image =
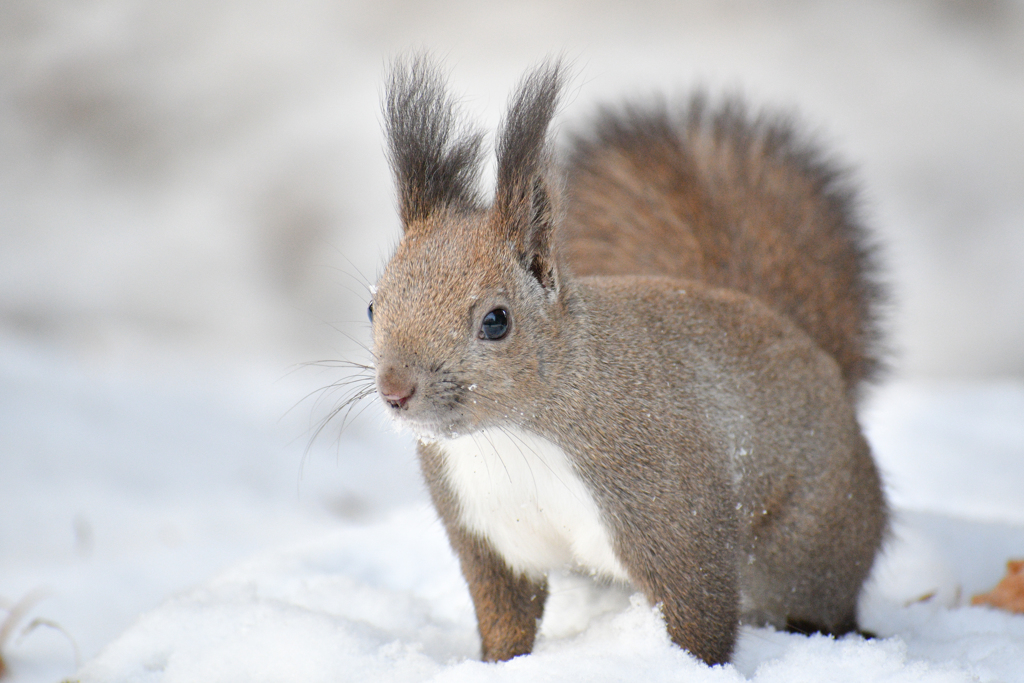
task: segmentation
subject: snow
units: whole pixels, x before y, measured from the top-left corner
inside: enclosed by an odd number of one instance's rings
[[[63,3],[56,0],[4,0],[0,16],[0,608],[24,612],[0,626],[6,683],[78,681],[619,681],[1024,681],[1024,617],[968,606],[970,595],[992,588],[1010,557],[1024,557],[1024,208],[1024,3],[1014,0],[978,3],[674,2],[630,3],[530,0],[517,3],[302,0]],[[526,67],[562,50],[577,73],[556,127],[569,129],[599,101],[656,90],[674,95],[697,84],[744,90],[753,101],[795,106],[828,145],[857,168],[867,222],[877,229],[895,294],[890,322],[897,374],[864,405],[862,415],[897,513],[892,541],[862,600],[862,620],[879,638],[828,639],[745,628],[732,665],[709,669],[668,643],[658,613],[623,587],[557,575],[535,654],[503,664],[480,664],[470,598],[420,481],[410,437],[395,432],[371,402],[340,432],[337,422],[308,442],[345,387],[314,393],[344,376],[339,368],[297,366],[319,358],[362,359],[367,291],[397,232],[394,204],[379,133],[378,100],[383,64],[400,51],[423,46],[445,59],[468,112],[493,130],[509,89]]]
[[[5,650],[10,682],[51,681],[74,674],[77,681],[466,681],[623,680],[684,681],[1024,681],[1024,617],[966,605],[971,595],[993,587],[1009,557],[1024,555],[1021,491],[1024,484],[1024,447],[1024,383],[897,383],[877,394],[867,408],[868,430],[898,507],[893,541],[862,601],[862,625],[878,634],[878,639],[808,637],[745,627],[732,665],[710,669],[669,643],[658,613],[623,586],[597,584],[587,577],[560,574],[552,579],[552,594],[534,655],[499,665],[480,664],[472,606],[455,560],[419,481],[410,436],[395,433],[373,405],[336,439],[320,438],[307,450],[311,402],[287,411],[323,371],[274,376],[260,368],[237,368],[191,377],[99,373],[51,350],[30,349],[9,339],[0,346],[0,448],[13,456],[0,461],[0,540],[5,551],[0,594],[11,601],[40,588],[47,592],[20,623]],[[43,625],[18,635],[36,617],[62,628]]]

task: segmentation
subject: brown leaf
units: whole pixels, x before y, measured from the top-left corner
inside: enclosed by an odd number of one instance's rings
[[[983,604],[1016,613],[1024,613],[1024,560],[1010,560],[1007,564],[1007,574],[991,592],[972,596],[971,605],[979,605]]]

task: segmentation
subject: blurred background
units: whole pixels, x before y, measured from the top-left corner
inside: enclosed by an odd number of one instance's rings
[[[745,93],[753,103],[796,112],[831,151],[856,170],[866,220],[881,245],[894,299],[889,319],[895,374],[863,416],[896,508],[1023,525],[1024,447],[1024,0],[864,0],[854,3],[795,0],[763,2],[522,0],[518,2],[374,0],[0,0],[0,650],[14,683],[58,680],[94,656],[145,611],[252,555],[417,505],[431,523],[409,436],[393,434],[375,402],[343,434],[335,423],[314,443],[308,439],[340,394],[301,397],[342,377],[340,369],[300,367],[304,361],[365,358],[367,289],[400,236],[379,121],[380,88],[390,59],[410,49],[428,49],[447,66],[468,116],[492,132],[520,74],[546,56],[564,55],[576,74],[556,122],[556,133],[581,125],[597,103],[658,93],[681,98],[694,86]],[[978,587],[995,581],[1010,551],[995,543],[985,557],[943,540],[950,557],[979,557]]]
[[[259,357],[279,364],[351,356],[355,347],[342,332],[365,340],[365,279],[373,280],[399,235],[379,124],[379,96],[386,63],[408,48],[428,48],[451,68],[453,90],[463,94],[466,113],[492,129],[519,74],[547,55],[564,54],[577,74],[558,120],[562,128],[578,124],[598,102],[657,92],[680,96],[696,84],[746,92],[753,102],[795,110],[838,156],[856,168],[867,218],[882,245],[895,296],[891,325],[900,376],[971,378],[1024,377],[1024,4],[1020,0],[815,2],[542,2],[293,0],[181,0],[177,2],[6,0],[0,4],[0,332],[35,345],[52,345],[93,363],[166,364],[173,358],[231,362]]]

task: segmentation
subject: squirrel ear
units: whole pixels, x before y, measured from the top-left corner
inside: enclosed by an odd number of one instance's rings
[[[556,286],[556,275],[552,233],[556,223],[556,192],[551,180],[550,155],[547,144],[548,127],[555,110],[565,71],[559,61],[542,65],[525,76],[510,101],[508,113],[502,123],[497,148],[497,174],[495,207],[501,228],[507,231],[507,238],[519,247],[523,264],[547,290]]]
[[[551,290],[557,287],[557,272],[553,249],[553,236],[556,223],[556,207],[554,203],[554,196],[547,176],[538,174],[534,177],[531,187],[528,218],[524,222],[528,229],[520,235],[525,239],[519,240],[521,259],[523,264],[546,290]]]
[[[480,168],[482,135],[459,123],[455,102],[446,92],[446,79],[423,55],[397,59],[392,67],[383,104],[384,124],[388,147],[388,158],[397,184],[401,220],[406,231],[412,223],[425,219],[434,211],[444,208],[463,210],[474,208],[479,204],[475,181]]]

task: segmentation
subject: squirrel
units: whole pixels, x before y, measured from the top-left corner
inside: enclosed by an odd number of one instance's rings
[[[741,623],[841,635],[855,629],[857,598],[886,533],[888,514],[879,474],[854,413],[857,390],[878,370],[876,305],[880,294],[864,232],[853,216],[853,197],[834,168],[783,119],[750,118],[736,99],[713,111],[700,96],[676,119],[663,107],[604,110],[590,134],[575,136],[566,164],[558,165],[547,133],[566,77],[563,65],[547,62],[524,76],[499,127],[494,199],[487,204],[478,190],[483,137],[461,121],[442,72],[422,56],[394,64],[383,103],[388,158],[396,182],[403,237],[378,280],[369,309],[376,390],[389,413],[417,436],[421,469],[474,601],[484,661],[500,661],[531,652],[547,595],[548,572],[576,569],[632,585],[661,610],[671,641],[709,664],[729,662]]]

